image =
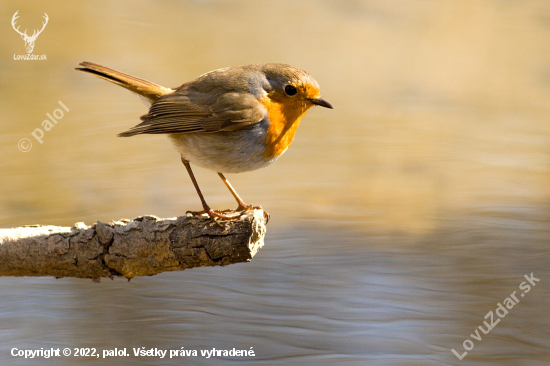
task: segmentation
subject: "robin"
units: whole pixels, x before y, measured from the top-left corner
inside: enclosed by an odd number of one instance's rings
[[[249,205],[243,201],[222,173],[236,173],[255,170],[269,165],[285,152],[292,142],[301,118],[309,108],[315,105],[333,109],[330,103],[320,98],[319,84],[306,71],[284,64],[256,64],[218,69],[202,75],[195,80],[187,82],[176,88],[167,88],[94,63],[82,62],[76,70],[92,74],[123,87],[135,93],[150,107],[149,112],[141,117],[141,123],[117,135],[123,137],[141,134],[167,134],[181,156],[181,160],[188,172],[201,201],[203,210],[191,213],[195,215],[208,214],[211,218],[232,219],[224,211],[212,210],[205,201],[191,168],[191,163],[217,172],[238,203],[237,211],[245,211],[262,207]],[[264,211],[267,221],[270,216]]]

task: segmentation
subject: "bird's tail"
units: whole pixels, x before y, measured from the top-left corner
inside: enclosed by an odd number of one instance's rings
[[[135,93],[149,105],[158,99],[160,96],[174,92],[174,90],[153,83],[124,73],[90,62],[81,62],[75,70],[81,71],[95,75],[101,78],[123,87]]]

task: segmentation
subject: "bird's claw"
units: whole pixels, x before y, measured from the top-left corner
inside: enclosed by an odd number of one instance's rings
[[[258,209],[258,210],[262,210],[265,218],[266,220],[266,224],[268,223],[270,218],[270,214],[261,207],[263,206],[256,206],[243,204],[239,204],[237,211],[241,211],[244,212],[253,210]],[[242,212],[241,215],[243,214]]]
[[[243,205],[239,204],[238,208],[235,210],[231,209],[221,210],[214,210],[209,208],[201,211],[189,211],[185,212],[194,216],[199,216],[205,214],[209,216],[217,225],[223,228],[215,219],[218,218],[222,220],[231,220],[240,217],[245,214],[245,212],[257,209],[262,210],[267,224],[270,218],[270,214],[266,211],[260,206],[247,205]],[[226,212],[231,212],[238,213],[238,215],[225,215]]]
[[[234,211],[232,210],[213,210],[209,208],[201,211],[188,211],[185,213],[190,214],[193,216],[199,216],[205,214],[207,214],[212,221],[219,227],[224,230],[226,230],[227,229],[216,220],[216,219],[227,220],[231,220],[236,218],[240,216],[233,216],[235,215],[230,216],[222,214],[222,212]]]
[[[230,220],[234,219],[239,216],[231,215],[231,216],[223,214],[223,213],[228,212],[235,211],[230,209],[224,210],[220,210],[204,209],[206,210],[198,211],[189,211],[185,212],[194,216],[199,216],[205,214],[212,218],[218,218],[224,220]]]

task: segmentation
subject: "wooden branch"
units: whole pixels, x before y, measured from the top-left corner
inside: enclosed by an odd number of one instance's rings
[[[144,216],[131,220],[124,220],[107,223],[98,222],[89,227],[80,222],[71,227],[41,226],[28,226],[11,229],[0,229],[0,276],[45,276],[91,278],[96,282],[102,277],[124,276],[129,279],[136,276],[148,276],[167,271],[182,270],[193,267],[224,265],[249,261],[264,244],[265,226],[266,222],[262,210],[253,210],[231,220],[220,220],[215,222],[204,216],[197,217],[185,216],[163,220],[153,216]]]

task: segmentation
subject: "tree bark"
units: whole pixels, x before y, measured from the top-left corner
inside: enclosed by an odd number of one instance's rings
[[[231,220],[219,220],[215,222],[209,218],[202,216],[197,217],[185,216],[168,219],[162,219],[152,216],[144,216],[131,220],[112,221],[108,223],[98,222],[90,226],[78,222],[72,227],[42,226],[38,225],[21,227],[12,229],[0,229],[0,276],[45,276],[89,278],[98,281],[102,277],[122,276],[129,279],[136,276],[148,276],[167,271],[182,270],[193,267],[224,265],[249,261],[264,244],[265,226],[266,222],[262,210],[253,210]]]

